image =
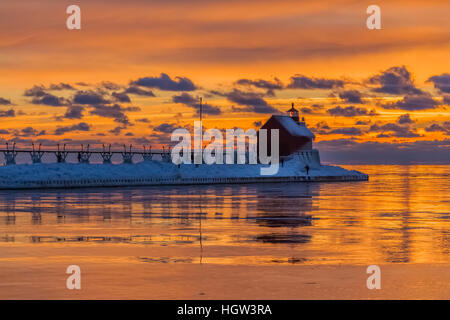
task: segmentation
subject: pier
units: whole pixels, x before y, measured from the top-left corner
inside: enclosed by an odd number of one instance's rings
[[[90,149],[90,144],[84,145],[82,143],[80,149],[66,149],[66,144],[61,145],[59,144],[54,148],[42,148],[41,144],[38,145],[32,144],[31,149],[17,149],[15,143],[6,143],[6,147],[1,149],[0,148],[0,153],[3,153],[6,165],[16,165],[16,158],[18,154],[29,154],[32,163],[42,163],[42,157],[46,154],[54,154],[57,163],[65,163],[68,155],[75,154],[77,162],[88,164],[92,155],[97,154],[102,158],[104,164],[110,164],[113,155],[120,155],[124,163],[132,164],[134,155],[141,155],[144,161],[151,161],[154,155],[159,155],[163,161],[171,160],[170,152],[171,152],[170,148],[157,151],[152,151],[151,146],[143,146],[142,150],[134,150],[132,145],[127,146],[123,145],[123,150],[112,150],[112,145],[103,145],[101,149]]]
[[[162,178],[147,178],[107,179],[98,179],[94,178],[88,179],[38,180],[16,181],[11,181],[5,182],[0,179],[0,190],[9,189],[34,189],[73,188],[111,187],[149,186],[165,186],[188,185],[236,184],[265,183],[281,183],[304,182],[331,182],[368,181],[368,176],[364,174],[356,174],[352,175],[328,176],[301,176],[247,177],[215,177],[183,178],[170,177]]]
[[[275,175],[261,176],[261,168],[268,165],[260,164],[249,165],[237,164],[222,165],[218,164],[209,165],[205,164],[175,164],[171,161],[171,149],[153,151],[149,146],[135,151],[132,146],[123,146],[123,150],[113,150],[111,145],[105,146],[97,150],[90,149],[89,145],[81,146],[78,150],[68,149],[63,145],[53,149],[32,145],[30,149],[16,149],[14,144],[8,144],[5,149],[0,149],[4,153],[7,165],[0,167],[0,189],[82,188],[87,187],[112,187],[182,185],[195,185],[255,183],[326,182],[351,181],[367,181],[369,177],[365,174],[337,167],[321,165],[318,150],[299,151],[281,159],[280,165]],[[32,165],[19,165],[20,161],[16,162],[16,156],[22,152],[31,159]],[[111,157],[117,155],[118,160],[122,159],[122,164],[112,164]],[[49,154],[55,161],[51,163],[42,159],[45,154]],[[134,161],[133,156],[141,155],[144,161]],[[67,155],[72,155],[70,161],[66,161]],[[97,159],[90,158],[94,153]],[[156,154],[158,158],[153,159]]]

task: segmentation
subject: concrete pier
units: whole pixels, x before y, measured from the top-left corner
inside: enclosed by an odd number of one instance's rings
[[[334,182],[357,181],[369,181],[368,175],[362,174],[360,175],[336,176],[303,176],[281,177],[251,177],[209,178],[151,178],[129,179],[93,179],[67,180],[63,179],[59,180],[13,181],[4,182],[0,180],[0,189],[30,189],[53,188],[78,188],[101,187],[119,187],[142,186],[198,185],[223,184],[238,184],[261,183],[288,183],[301,182],[305,183],[320,182]]]

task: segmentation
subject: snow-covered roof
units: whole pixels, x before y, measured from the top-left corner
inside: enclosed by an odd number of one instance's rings
[[[297,124],[291,117],[282,115],[274,115],[273,117],[280,122],[287,131],[293,136],[302,137],[306,137],[314,139],[315,135],[303,124]]]

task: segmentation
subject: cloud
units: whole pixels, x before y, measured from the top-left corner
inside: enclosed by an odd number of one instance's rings
[[[433,76],[428,79],[427,82],[431,82],[433,83],[435,88],[439,89],[440,92],[446,93],[450,93],[450,74],[445,73],[445,74]]]
[[[65,133],[75,131],[90,131],[90,127],[87,123],[83,122],[81,122],[77,124],[71,126],[59,127],[55,130],[54,135],[62,135]]]
[[[129,94],[131,94],[143,96],[155,97],[155,95],[152,91],[143,89],[136,86],[129,86],[124,92],[124,93]]]
[[[275,113],[279,113],[279,111],[270,105],[263,99],[264,95],[263,93],[251,92],[242,91],[238,89],[233,89],[233,91],[224,93],[215,91],[211,92],[214,94],[226,97],[229,101],[239,104],[237,105],[245,106],[245,108],[233,108],[234,111],[245,112],[252,112],[266,114]]]
[[[198,89],[190,79],[183,77],[177,77],[173,81],[166,73],[161,73],[160,77],[149,77],[139,78],[138,80],[131,82],[132,85],[136,85],[149,88],[155,88],[166,91],[192,91]]]
[[[325,132],[326,135],[326,131],[331,129],[327,123],[326,121],[320,121],[314,126],[316,127],[312,128],[313,131],[318,133],[321,134],[323,133],[321,132]]]
[[[431,109],[437,108],[440,104],[435,100],[428,94],[420,94],[418,95],[406,95],[403,99],[396,102],[382,105],[383,108],[388,109],[398,109],[411,111]]]
[[[111,99],[124,103],[129,103],[132,101],[125,92],[117,92],[115,91],[111,93],[100,88],[96,90],[85,90],[77,91],[74,95],[71,102],[74,105],[71,105],[67,108],[66,113],[62,118],[79,119],[83,118],[83,112],[85,108],[89,108],[89,114],[114,119],[114,121],[122,124],[126,126],[131,124],[125,112],[133,112],[140,111],[140,108],[134,106],[124,107],[117,103],[111,103]],[[111,82],[102,82],[101,85],[109,90],[117,89],[119,86]]]
[[[275,80],[271,81],[260,79],[256,80],[244,79],[240,79],[235,82],[236,85],[246,86],[258,88],[267,90],[266,94],[270,96],[274,96],[275,95],[274,90],[279,90],[283,89],[284,85],[283,84],[278,78],[274,78],[274,79]]]
[[[9,130],[4,129],[0,129],[0,134],[9,134]]]
[[[90,90],[85,90],[87,91],[77,91],[74,96],[73,99],[73,103],[84,105],[96,105],[109,103],[109,101],[105,99],[103,95],[101,93]]]
[[[345,83],[343,80],[331,79],[317,78],[313,78],[307,77],[303,75],[296,75],[290,78],[290,82],[287,87],[293,89],[330,89],[343,87]]]
[[[0,110],[0,117],[14,117],[16,116],[15,111],[14,109],[11,109],[6,111]]]
[[[175,96],[172,97],[173,102],[178,103],[179,103],[191,106],[197,104],[197,105],[200,103],[199,100],[194,98],[194,97],[187,93],[182,93],[181,95]]]
[[[339,97],[344,100],[348,103],[352,103],[361,104],[363,103],[362,96],[362,94],[357,90],[348,90],[339,93]]]
[[[26,137],[37,136],[46,135],[46,131],[44,130],[39,131],[39,130],[34,129],[34,128],[29,126],[20,130],[21,131],[16,130],[15,133],[16,136]]]
[[[331,129],[329,125],[328,125],[326,121],[319,121],[315,126],[310,128],[313,133],[321,135],[327,135],[328,133]]]
[[[64,106],[68,103],[64,98],[60,97],[47,93],[43,94],[45,95],[34,97],[31,102],[34,104],[41,105],[53,106],[55,107]]]
[[[378,85],[380,86],[372,89],[375,92],[393,94],[420,94],[423,92],[416,88],[410,73],[404,65],[400,67],[392,67],[384,71],[379,74],[372,77],[368,80],[369,84]]]
[[[113,128],[115,129],[109,130],[109,133],[111,133],[115,135],[119,135],[123,129],[125,129],[124,127],[116,126],[118,127]]]
[[[141,110],[137,107],[123,107],[118,104],[108,105],[104,105],[94,105],[92,110],[90,110],[90,114],[108,118],[113,118],[115,122],[121,123],[126,126],[127,125],[131,125],[131,123],[125,112],[136,112]]]
[[[369,121],[357,120],[355,124],[356,125],[367,125],[371,123],[370,119]]]
[[[411,124],[415,122],[410,118],[410,114],[405,114],[403,115],[402,115],[398,118],[397,123],[402,124]]]
[[[167,134],[171,133],[175,130],[181,127],[176,124],[162,123],[162,124],[153,128],[153,130],[162,133],[167,133]]]
[[[378,114],[373,110],[369,111],[366,109],[353,106],[344,107],[344,108],[337,106],[337,107],[329,109],[327,111],[330,115],[335,116],[353,117],[358,116],[373,116]]]
[[[405,138],[422,137],[414,131],[408,126],[403,126],[393,123],[388,123],[383,125],[375,124],[370,127],[369,132],[381,132],[383,136],[377,136],[380,137],[394,137]],[[387,131],[390,134],[386,134]]]
[[[69,102],[65,99],[62,97],[58,97],[45,91],[46,89],[44,86],[40,85],[35,85],[31,88],[25,90],[24,95],[25,96],[29,97],[33,97],[31,103],[39,105],[44,105],[53,106],[57,107],[67,105]]]
[[[81,119],[83,116],[84,107],[82,106],[69,106],[66,110],[66,112],[63,117],[63,118],[72,119]]]
[[[48,90],[53,90],[57,91],[62,90],[75,90],[75,88],[71,85],[66,83],[62,83],[62,82],[58,84],[51,84],[49,85]]]
[[[319,121],[314,127],[311,127],[311,130],[315,133],[321,135],[339,134],[346,135],[355,136],[359,136],[364,134],[362,130],[358,128],[354,127],[346,127],[334,129],[331,129],[327,122],[323,121]]]
[[[113,82],[109,81],[104,81],[100,83],[100,87],[106,89],[106,90],[115,91],[119,90],[123,87]]]
[[[447,135],[450,135],[450,122],[445,122],[442,124],[437,124],[435,123],[425,128],[426,131],[429,132],[443,132]]]
[[[197,113],[199,113],[200,105],[199,99],[194,98],[194,97],[187,93],[182,93],[181,95],[177,95],[172,97],[173,102],[178,103],[180,103],[192,108],[196,109]],[[221,111],[219,107],[210,105],[211,104],[203,103],[202,106],[202,113],[204,114],[217,115],[221,114]]]
[[[53,90],[57,91],[62,90],[74,90],[75,88],[68,84],[64,83],[60,83],[58,84],[50,84],[48,88],[42,85],[35,85],[31,88],[25,90],[24,95],[28,97],[33,97],[31,103],[38,105],[44,105],[58,107],[68,105],[70,102],[65,99],[66,98],[56,96],[50,93],[46,92],[46,90]]]
[[[111,95],[119,102],[126,103],[130,103],[131,101],[131,100],[127,94],[123,92],[113,92]]]
[[[139,119],[134,120],[137,122],[148,123],[151,121],[147,118],[141,118]]]
[[[4,98],[0,97],[0,105],[11,105],[11,101]]]
[[[46,95],[44,94],[48,94],[45,91],[45,87],[41,85],[40,86],[34,85],[33,87],[24,91],[24,96],[33,97],[40,97]]]

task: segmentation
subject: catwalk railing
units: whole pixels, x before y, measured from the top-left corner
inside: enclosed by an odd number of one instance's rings
[[[123,145],[123,150],[113,150],[111,145],[105,146],[104,144],[101,149],[91,149],[89,144],[85,145],[82,144],[78,150],[70,149],[66,149],[66,145],[57,145],[56,148],[49,148],[43,149],[41,144],[36,146],[32,144],[31,149],[17,149],[15,143],[6,143],[6,148],[0,149],[0,153],[3,153],[6,165],[13,165],[17,163],[16,158],[19,154],[29,154],[29,158],[32,163],[42,163],[44,155],[54,155],[57,163],[65,163],[69,155],[76,155],[76,157],[72,157],[72,162],[87,164],[91,163],[91,155],[98,155],[104,164],[111,164],[113,155],[120,155],[123,163],[129,164],[133,164],[133,157],[137,155],[141,156],[144,161],[153,161],[155,154],[159,156],[161,161],[166,162],[171,162],[171,149],[165,147],[161,150],[152,150],[151,146],[143,146],[141,150],[134,150],[132,145],[127,146]],[[302,162],[311,166],[320,166],[320,158],[318,150],[300,150],[288,156],[278,158],[282,167],[285,161],[293,157],[298,157]],[[247,150],[245,153],[245,163],[249,162],[249,154]],[[192,163],[194,163],[194,157],[195,151],[193,150],[191,154]],[[235,150],[234,158],[237,158],[237,151]],[[225,150],[223,158],[225,158],[226,152]]]
[[[71,149],[67,149],[65,144],[61,146],[58,144],[55,149],[50,148],[46,149],[43,149],[41,143],[37,146],[33,143],[31,149],[17,149],[15,143],[6,143],[6,148],[0,149],[0,153],[3,153],[6,165],[11,165],[16,164],[16,159],[17,155],[22,153],[29,154],[32,163],[41,163],[42,159],[45,154],[51,154],[55,155],[57,163],[65,163],[68,155],[73,154],[77,155],[76,159],[80,163],[90,163],[91,156],[95,154],[100,155],[103,160],[103,163],[111,163],[111,159],[114,154],[121,155],[124,163],[132,163],[133,155],[140,155],[146,161],[152,160],[154,155],[159,155],[164,160],[170,159],[170,148],[163,147],[163,150],[152,151],[151,145],[150,147],[143,146],[142,150],[133,150],[131,145],[127,146],[123,145],[123,150],[112,150],[111,145],[105,146],[104,144],[101,149],[90,149],[90,145],[81,145],[81,148],[77,150]]]

